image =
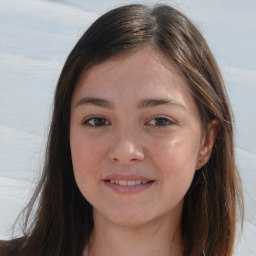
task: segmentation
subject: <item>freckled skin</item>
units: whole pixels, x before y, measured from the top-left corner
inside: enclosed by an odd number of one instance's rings
[[[76,182],[83,195],[93,205],[95,222],[107,222],[117,225],[137,227],[158,220],[166,219],[178,222],[180,219],[184,197],[191,184],[199,159],[200,152],[204,150],[204,134],[202,130],[198,109],[189,91],[185,80],[176,69],[160,57],[155,55],[150,48],[144,47],[135,52],[112,59],[102,64],[95,66],[81,78],[72,98],[70,132],[70,140],[73,166]],[[144,176],[155,181],[149,188],[139,193],[130,195],[121,195],[108,188],[103,181],[104,177],[111,174],[136,175]],[[113,104],[114,108],[110,109],[88,104],[76,107],[76,103],[83,97],[92,97],[105,99]],[[142,99],[173,99],[181,105],[167,104],[139,109],[138,104]],[[107,125],[94,128],[82,124],[90,116],[100,116],[107,120]],[[153,119],[157,116],[163,116],[171,119],[173,123],[162,127],[154,125]]]

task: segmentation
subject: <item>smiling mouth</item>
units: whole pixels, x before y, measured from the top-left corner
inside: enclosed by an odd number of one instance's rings
[[[104,182],[106,186],[117,193],[124,195],[125,193],[126,195],[139,193],[145,191],[155,183],[155,180],[127,180],[109,179],[105,179]]]
[[[115,192],[123,195],[126,194],[126,195],[138,193],[145,191],[147,191],[152,185],[156,183],[156,180],[153,180],[148,177],[136,175],[130,175],[114,174],[106,177],[104,177],[103,181],[106,186],[110,189]]]
[[[144,184],[151,183],[155,182],[152,180],[105,180],[105,181],[113,184],[117,184],[123,186],[132,186]]]

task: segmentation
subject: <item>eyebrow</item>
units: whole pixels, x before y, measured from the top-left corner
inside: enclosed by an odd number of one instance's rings
[[[174,100],[170,99],[144,99],[146,100],[141,100],[138,104],[138,108],[141,109],[153,107],[170,104],[173,105],[175,105],[181,108],[186,111],[187,111],[186,107],[182,104]],[[76,105],[74,106],[77,107],[83,105],[91,104],[97,106],[110,109],[114,109],[114,104],[107,100],[100,98],[89,97],[85,97],[81,99],[80,99]]]
[[[186,107],[182,104],[174,100],[170,99],[147,99],[140,101],[138,105],[138,108],[143,109],[143,108],[154,107],[162,105],[170,104],[175,105],[182,108],[187,111]]]
[[[85,97],[81,99],[80,99],[76,105],[74,106],[77,107],[81,105],[85,105],[90,104],[105,108],[113,109],[114,107],[114,105],[108,101],[100,98],[89,97]]]

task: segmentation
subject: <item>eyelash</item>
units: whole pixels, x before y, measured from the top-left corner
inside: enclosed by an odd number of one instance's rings
[[[83,122],[83,125],[95,128],[105,126],[111,125],[112,124],[103,117],[97,116],[93,116],[91,117],[90,117]],[[174,123],[171,119],[166,117],[161,117],[155,117],[146,122],[145,125],[154,126],[161,128],[163,128],[174,124]],[[153,120],[154,124],[150,124]],[[89,122],[94,122],[94,124],[93,124]],[[100,122],[99,121],[101,122],[97,124],[96,122]],[[159,122],[158,125],[155,123]],[[103,120],[103,124],[102,122]]]
[[[93,116],[88,118],[83,122],[83,125],[91,127],[100,127],[108,125],[110,125],[110,122],[105,119],[104,117],[97,116]],[[101,121],[101,122],[104,121],[104,124],[100,123],[102,124],[97,124],[96,125],[95,120],[96,122]],[[89,123],[92,121],[94,121],[94,124]],[[107,125],[106,123],[107,121]]]
[[[159,116],[160,117],[155,117],[151,119],[147,122],[146,121],[146,125],[155,126],[159,128],[164,128],[168,126],[173,125],[174,123],[170,118]],[[156,126],[156,122],[160,122],[159,121],[161,122],[157,125]],[[151,122],[154,121],[154,124],[150,124],[150,122]]]

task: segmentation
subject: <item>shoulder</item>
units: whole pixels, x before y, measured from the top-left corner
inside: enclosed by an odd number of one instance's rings
[[[15,238],[17,239],[7,240],[0,240],[0,256],[5,256],[10,255],[8,256],[15,255],[19,255],[19,253],[18,253],[23,241],[23,239],[21,238]]]
[[[3,248],[6,242],[7,241],[1,240],[0,241],[0,256],[3,256]]]
[[[0,248],[2,249],[3,248],[5,243],[7,242],[3,240],[0,240]]]

